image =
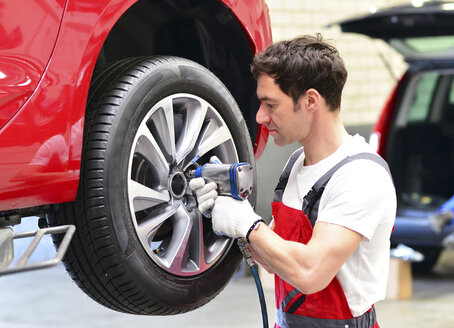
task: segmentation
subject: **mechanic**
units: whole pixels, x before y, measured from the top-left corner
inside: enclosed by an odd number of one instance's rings
[[[272,207],[273,220],[268,227],[247,201],[240,201],[229,197],[217,196],[216,185],[198,180],[190,182],[196,192],[200,210],[203,212],[212,207],[213,230],[217,233],[237,238],[246,237],[254,258],[270,272],[275,273],[276,327],[379,327],[373,305],[385,297],[389,265],[390,237],[396,212],[396,198],[394,186],[386,164],[359,135],[352,136],[347,133],[340,116],[341,93],[347,78],[347,72],[336,48],[318,34],[276,43],[254,58],[251,72],[257,80],[257,94],[261,104],[256,116],[257,123],[266,125],[278,146],[299,142],[302,147],[291,156],[277,186]]]

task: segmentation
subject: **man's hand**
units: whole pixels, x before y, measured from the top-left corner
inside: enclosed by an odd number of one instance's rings
[[[197,199],[198,204],[198,208],[202,214],[209,210],[213,207],[215,199],[218,197],[217,188],[217,184],[214,182],[205,183],[205,180],[202,178],[195,178],[190,180],[189,185],[190,188],[195,191]]]
[[[214,204],[214,200],[218,197],[217,189],[218,185],[214,182],[205,183],[207,182],[201,177],[197,178],[191,179],[189,183],[189,187],[196,193],[196,197],[199,211],[204,215],[208,217],[212,216],[208,211],[212,208]],[[212,163],[221,164],[221,162],[217,156],[211,156],[209,163],[214,164]]]
[[[212,212],[212,217],[213,229],[216,234],[237,238],[241,237],[245,238],[250,229],[255,225],[257,221],[262,221],[261,217],[255,213],[248,201],[242,201],[226,196],[220,196],[215,200]]]

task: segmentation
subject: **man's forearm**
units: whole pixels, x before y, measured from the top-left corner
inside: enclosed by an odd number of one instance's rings
[[[336,225],[322,222],[315,225],[311,239],[307,244],[291,241],[284,240],[265,225],[261,225],[250,234],[249,238],[252,247],[264,263],[275,273],[283,279],[304,293],[309,294],[316,292],[325,288],[334,277],[345,262],[358,246],[362,238],[360,234],[346,228]]]
[[[271,268],[260,256],[250,244],[248,247],[248,248],[254,260],[260,265],[268,272],[272,274],[274,274],[274,272]]]
[[[270,266],[264,261],[251,245],[248,246],[249,250],[256,261],[258,263],[263,267],[264,267],[267,272],[273,274],[274,274],[274,272]],[[274,231],[275,224],[274,219],[273,219],[269,225],[268,227],[272,230]]]

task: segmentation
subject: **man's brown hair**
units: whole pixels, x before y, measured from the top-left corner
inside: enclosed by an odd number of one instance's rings
[[[317,33],[316,36],[302,36],[289,41],[281,41],[271,45],[263,52],[255,56],[251,68],[251,72],[256,79],[262,74],[266,74],[272,77],[279,86],[282,91],[293,99],[296,105],[300,97],[305,94],[308,89],[314,88],[324,97],[327,104],[332,111],[340,109],[341,97],[342,91],[347,78],[347,71],[343,61],[335,47],[323,40],[321,34]]]

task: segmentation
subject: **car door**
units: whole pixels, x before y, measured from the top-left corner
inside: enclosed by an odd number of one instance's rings
[[[0,0],[0,130],[16,112],[17,112],[30,96],[38,85],[51,56],[58,32],[66,0]]]

